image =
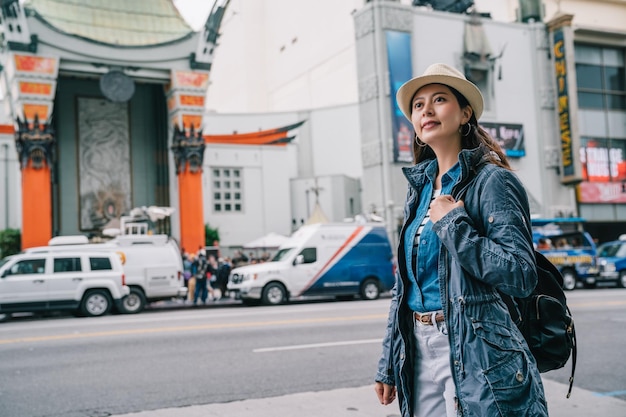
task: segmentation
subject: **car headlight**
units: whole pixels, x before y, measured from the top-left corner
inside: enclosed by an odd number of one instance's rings
[[[235,274],[231,274],[229,281],[235,284],[237,284],[252,280],[254,280],[258,277],[256,273],[249,273],[245,274],[233,273]]]

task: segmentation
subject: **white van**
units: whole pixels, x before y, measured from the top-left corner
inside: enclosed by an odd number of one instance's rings
[[[2,319],[7,319],[14,312],[32,312],[56,310],[66,310],[75,311],[84,316],[99,316],[107,314],[114,306],[121,307],[122,299],[130,293],[130,289],[124,284],[125,277],[119,256],[113,252],[95,252],[70,251],[54,253],[22,253],[6,257],[0,261],[0,313],[5,315]]]
[[[389,291],[394,284],[395,263],[391,247],[385,227],[379,223],[356,224],[352,223],[329,223],[302,226],[281,246],[271,261],[234,268],[229,277],[228,289],[230,294],[248,304],[260,303],[273,305],[280,304],[297,297],[322,296],[332,296],[340,298],[357,296],[369,300],[378,298],[381,292]]]
[[[120,311],[124,313],[137,313],[143,310],[147,303],[174,298],[185,298],[187,294],[187,289],[184,285],[183,276],[183,265],[179,247],[175,240],[166,235],[121,235],[109,241],[102,243],[88,243],[87,236],[63,236],[52,238],[47,246],[26,249],[25,253],[40,253],[79,250],[94,251],[116,251],[121,258],[126,279],[126,283],[130,289],[130,294],[124,297]]]

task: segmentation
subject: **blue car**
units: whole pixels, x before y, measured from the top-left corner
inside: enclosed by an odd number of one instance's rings
[[[598,253],[600,272],[598,278],[598,282],[611,282],[615,283],[622,288],[626,288],[626,235],[622,235],[619,240],[608,242],[601,244],[598,249]]]

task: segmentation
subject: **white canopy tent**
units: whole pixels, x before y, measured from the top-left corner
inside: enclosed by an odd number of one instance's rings
[[[243,245],[243,249],[275,249],[277,248],[288,239],[288,237],[274,232],[271,232],[266,235],[256,239]]]

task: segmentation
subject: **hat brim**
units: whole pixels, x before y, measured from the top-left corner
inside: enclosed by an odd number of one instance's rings
[[[411,79],[403,84],[398,90],[396,96],[396,100],[399,107],[406,118],[411,122],[411,103],[416,92],[421,88],[430,84],[442,84],[454,88],[467,99],[477,120],[479,119],[483,111],[483,98],[481,92],[473,83],[455,76],[441,75],[426,75]]]

